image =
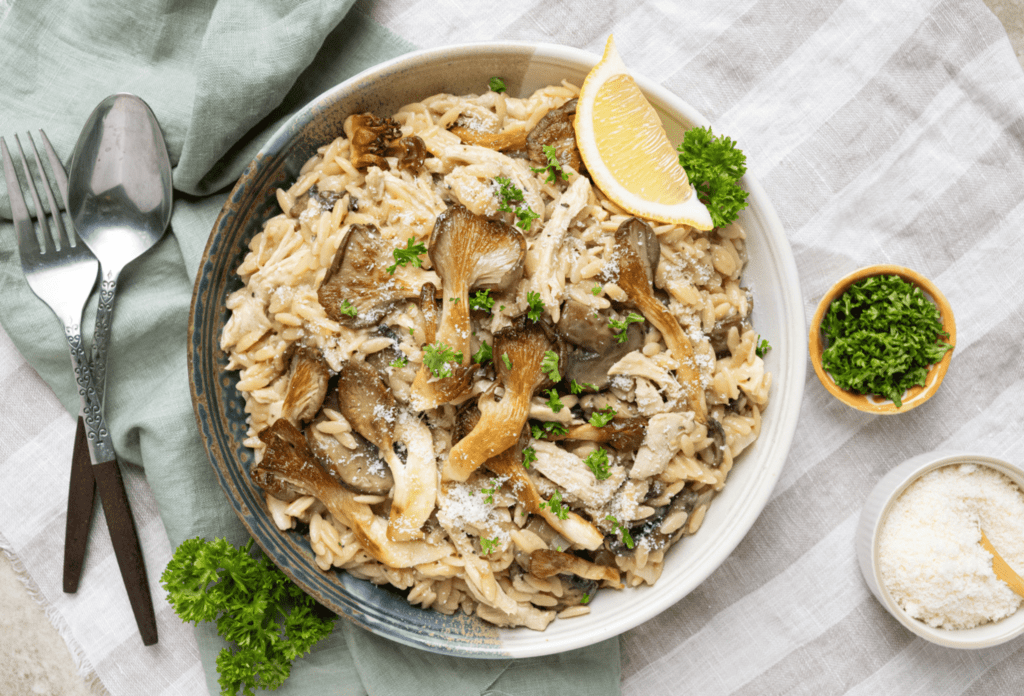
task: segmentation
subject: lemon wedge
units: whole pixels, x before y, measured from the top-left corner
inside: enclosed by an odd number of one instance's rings
[[[613,37],[609,36],[602,60],[589,73],[581,88],[574,125],[577,144],[586,167],[596,185],[609,199],[632,214],[659,222],[689,225],[701,230],[713,228],[712,217],[691,186],[656,112],[629,74],[615,47]]]

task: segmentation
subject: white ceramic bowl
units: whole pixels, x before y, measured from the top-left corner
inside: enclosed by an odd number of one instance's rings
[[[760,437],[738,460],[721,495],[713,502],[700,531],[670,549],[661,579],[652,587],[598,593],[589,616],[557,621],[541,634],[527,629],[499,629],[462,614],[450,617],[409,606],[401,595],[342,573],[322,573],[315,567],[308,540],[301,535],[278,533],[248,475],[253,453],[242,445],[246,433],[244,404],[234,387],[238,373],[228,372],[218,341],[227,315],[224,298],[240,284],[234,274],[252,236],[275,210],[274,187],[287,186],[318,145],[329,142],[341,132],[341,122],[348,113],[370,110],[382,116],[394,113],[401,105],[444,91],[462,94],[486,90],[490,76],[502,75],[512,95],[524,96],[543,86],[568,80],[580,86],[599,56],[563,46],[503,42],[457,46],[414,52],[361,73],[317,98],[301,110],[267,142],[231,193],[211,235],[196,281],[190,323],[189,363],[193,400],[201,435],[228,500],[259,545],[288,576],[320,602],[371,631],[398,642],[441,653],[484,658],[537,656],[579,648],[617,635],[644,622],[682,599],[717,569],[750,529],[765,505],[784,465],[796,426],[803,392],[807,350],[803,303],[792,252],[780,222],[761,186],[748,174],[740,182],[749,193],[749,207],[741,212],[739,222],[746,229],[750,261],[742,281],[754,292],[753,324],[772,345],[765,362],[773,375],[770,403],[763,416]],[[660,116],[672,142],[679,142],[687,128],[709,122],[677,95],[638,74],[635,79]]]
[[[1006,475],[1024,491],[1024,469],[1005,461],[988,456],[961,452],[933,451],[915,456],[891,470],[877,483],[864,504],[856,535],[856,547],[860,568],[868,587],[881,604],[906,628],[920,637],[942,646],[963,649],[976,649],[999,645],[1024,634],[1024,604],[1014,614],[999,621],[969,629],[953,630],[933,627],[908,615],[891,596],[885,587],[878,562],[878,541],[880,532],[891,507],[908,486],[926,473],[945,466],[968,463],[988,466]]]

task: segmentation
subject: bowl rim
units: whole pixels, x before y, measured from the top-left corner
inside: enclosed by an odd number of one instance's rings
[[[933,282],[923,275],[905,266],[885,264],[864,267],[849,273],[834,284],[821,299],[809,324],[808,347],[811,362],[818,379],[829,393],[846,405],[863,412],[885,415],[905,413],[925,403],[936,393],[946,374],[956,346],[956,328],[953,310],[945,296]],[[929,368],[924,387],[914,386],[904,392],[903,405],[898,408],[891,400],[875,395],[860,394],[840,388],[822,365],[822,358],[825,348],[821,330],[821,323],[831,303],[840,296],[856,281],[880,275],[896,275],[922,289],[933,301],[939,310],[945,332],[949,334],[945,342],[951,346],[940,361]]]
[[[1005,460],[982,454],[952,451],[937,451],[913,457],[894,469],[880,480],[872,494],[889,489],[887,496],[871,523],[869,544],[870,551],[869,568],[862,567],[862,572],[869,573],[877,591],[876,596],[889,613],[906,628],[919,637],[941,646],[960,649],[977,649],[996,646],[1024,635],[1024,602],[1008,617],[970,629],[952,629],[936,628],[909,616],[890,594],[882,577],[879,561],[879,538],[881,530],[894,504],[908,487],[926,474],[941,468],[963,464],[986,466],[1005,475],[1024,492],[1024,469]],[[979,632],[992,635],[978,636]]]
[[[517,642],[467,646],[459,644],[440,645],[422,641],[416,636],[383,632],[367,617],[339,611],[347,619],[390,640],[433,652],[477,658],[532,657],[577,649],[620,634],[656,616],[682,599],[717,570],[749,531],[765,507],[787,459],[797,425],[806,377],[806,327],[795,259],[779,217],[759,182],[749,172],[741,181],[748,190],[758,226],[765,231],[765,259],[784,280],[777,299],[785,313],[781,329],[789,346],[777,359],[780,363],[774,371],[788,378],[773,384],[771,417],[774,438],[766,447],[748,492],[735,503],[738,512],[722,526],[721,539],[702,552],[699,561],[704,569],[679,583],[664,582],[647,590],[662,590],[631,612],[607,612],[614,625],[596,626],[582,636],[553,636],[550,629],[528,644]],[[313,120],[326,101],[337,98],[367,80],[375,80],[420,61],[437,61],[476,51],[509,51],[530,49],[530,62],[559,65],[576,71],[583,62],[593,67],[601,57],[576,48],[544,43],[500,41],[468,43],[414,51],[366,69],[312,99],[268,137],[229,195],[229,202],[240,196],[241,182],[259,171],[261,159],[285,148],[300,129]],[[693,125],[710,125],[706,118],[671,90],[636,72],[633,77],[660,113],[665,107],[673,112],[673,121],[685,121]],[[202,379],[196,347],[191,339],[187,347],[194,408],[201,433],[205,431],[203,419],[213,417],[208,409],[223,409],[223,404],[205,402],[213,390],[197,381]],[[215,221],[197,276],[189,321],[189,337],[196,337],[196,316],[203,311],[195,302],[204,280],[204,270],[211,263],[209,254],[228,213],[226,204]],[[267,551],[230,492],[233,485],[217,472],[221,486],[244,526],[265,552]],[[281,568],[292,580],[303,586],[287,568]],[[501,634],[526,629],[498,629]],[[213,467],[218,468],[212,454],[208,451]],[[208,450],[213,445],[204,438]]]

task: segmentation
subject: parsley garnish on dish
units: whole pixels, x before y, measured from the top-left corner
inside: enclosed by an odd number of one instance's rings
[[[707,207],[715,227],[725,226],[736,219],[740,210],[747,206],[748,193],[736,183],[746,173],[746,158],[744,153],[736,147],[736,142],[725,136],[714,136],[710,127],[694,127],[685,132],[683,141],[678,147],[680,164],[684,169],[701,202]]]

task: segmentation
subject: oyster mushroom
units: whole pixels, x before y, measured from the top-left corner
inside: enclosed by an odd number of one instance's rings
[[[462,126],[454,126],[448,130],[457,136],[464,144],[484,147],[498,151],[517,151],[524,150],[527,146],[527,134],[524,128],[519,126],[497,133],[491,133]]]
[[[315,425],[328,419],[322,413],[304,431],[306,442],[310,449],[327,468],[329,473],[353,490],[363,493],[374,495],[386,494],[394,485],[394,479],[388,467],[380,459],[378,449],[357,433],[349,433],[356,443],[355,449],[350,449],[341,444],[334,435],[321,432]],[[325,402],[326,406],[338,411],[337,393],[335,389]]]
[[[724,452],[727,442],[727,437],[724,429],[720,422],[713,418],[709,417],[707,421],[708,436],[712,439],[712,445],[701,452],[701,458],[706,463],[716,468],[720,467],[724,460]]]
[[[261,432],[259,436],[267,446],[263,459],[251,470],[251,478],[259,485],[266,481],[272,481],[301,495],[311,495],[323,503],[334,518],[351,529],[360,544],[373,558],[394,568],[408,568],[446,558],[453,553],[453,547],[447,543],[434,544],[423,541],[393,541],[387,533],[388,522],[374,514],[369,506],[356,500],[357,495],[336,481],[315,458],[298,429],[287,420],[279,419],[275,424]]]
[[[515,445],[529,416],[531,396],[541,387],[554,385],[542,365],[548,353],[559,356],[541,323],[530,322],[522,315],[511,325],[495,334],[492,348],[497,376],[505,390],[502,400],[498,403],[488,394],[482,395],[478,403],[481,413],[480,420],[470,433],[453,447],[442,471],[444,480],[465,481],[469,475],[486,461]]]
[[[418,136],[413,135],[402,138],[387,149],[387,156],[397,156],[399,169],[416,171],[420,169],[428,155],[424,141]]]
[[[436,273],[440,276],[444,292],[442,314],[435,343],[450,348],[455,356],[461,356],[457,365],[452,365],[451,375],[436,378],[425,362],[421,367],[413,383],[410,401],[417,410],[427,410],[456,399],[468,389],[472,369],[471,357],[469,293],[472,288],[505,291],[521,278],[526,247],[525,239],[519,230],[503,222],[474,214],[457,202],[439,215],[429,241],[428,252]]]
[[[320,302],[326,314],[333,320],[353,328],[364,328],[378,324],[398,303],[417,296],[414,289],[386,271],[392,248],[381,236],[376,226],[359,224],[351,227],[317,293]]]
[[[395,483],[387,534],[389,539],[400,541],[423,538],[422,526],[433,511],[436,497],[437,473],[432,437],[428,428],[417,419],[398,408],[393,395],[375,370],[364,363],[345,362],[338,374],[338,398],[341,411],[354,430],[378,447],[381,456],[390,467]],[[404,463],[394,450],[395,441],[404,443],[408,455]]]
[[[369,112],[351,115],[345,120],[343,128],[351,147],[351,160],[356,169],[364,169],[371,166],[377,166],[383,170],[391,168],[385,158],[390,143],[401,136],[401,129],[398,123],[389,118],[381,119]]]
[[[300,345],[294,348],[290,356],[287,391],[282,407],[281,417],[286,418],[296,425],[311,420],[320,409],[327,393],[330,377],[329,368],[319,351]]]
[[[620,419],[617,418],[605,426],[597,427],[588,423],[569,427],[566,433],[562,435],[550,435],[546,438],[553,441],[566,440],[574,440],[607,443],[621,453],[633,452],[639,449],[645,437],[647,426],[647,419],[638,417],[628,417]]]
[[[440,314],[439,316],[436,300],[436,288],[433,284],[428,282],[423,284],[419,297],[419,308],[424,322],[425,344],[433,344],[436,338]]]
[[[620,585],[620,575],[618,570],[610,567],[589,562],[573,554],[545,549],[537,549],[530,554],[530,572],[538,578],[545,578],[564,573],[569,573],[585,579],[604,581],[616,586]]]
[[[522,465],[522,451],[531,440],[529,427],[523,427],[520,437],[514,445],[486,461],[483,466],[497,475],[507,477],[509,487],[517,499],[528,513],[541,516],[553,528],[570,542],[582,548],[594,550],[600,547],[603,541],[603,534],[588,521],[572,511],[568,511],[567,518],[563,520],[548,509],[539,507],[544,502],[533,480]],[[458,422],[458,434],[464,434],[472,431],[480,419],[480,411],[474,407],[461,411]]]
[[[542,167],[549,162],[543,150],[544,145],[554,147],[558,161],[564,167],[571,167],[574,171],[581,172],[582,162],[576,142],[574,124],[578,99],[571,99],[557,109],[548,112],[530,132],[526,139],[526,147],[530,159]]]
[[[678,364],[676,371],[689,407],[699,422],[706,423],[707,408],[692,344],[676,319],[653,294],[653,272],[656,265],[651,263],[653,250],[659,243],[653,229],[646,223],[636,218],[630,218],[621,224],[615,234],[615,247],[618,260],[618,286],[628,294],[631,302],[637,306],[647,320],[660,331],[672,356]]]
[[[611,368],[625,356],[643,347],[645,331],[638,323],[630,323],[626,330],[626,341],[620,343],[612,338],[606,341],[598,339],[589,343],[600,348],[599,350],[581,347],[570,352],[566,360],[565,373],[567,379],[573,380],[587,391],[601,391],[609,386]],[[592,319],[596,324],[604,323],[610,337],[613,335],[608,327],[607,318],[602,315],[601,319]],[[599,338],[602,332],[596,332]],[[589,313],[593,318],[593,311]]]

